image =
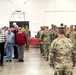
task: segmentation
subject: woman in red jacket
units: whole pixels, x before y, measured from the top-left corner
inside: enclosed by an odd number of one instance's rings
[[[18,61],[20,62],[24,62],[23,57],[24,59],[24,54],[25,44],[27,44],[27,40],[26,36],[24,32],[23,33],[20,26],[17,33],[16,32],[15,41],[16,46],[17,44],[18,52]]]

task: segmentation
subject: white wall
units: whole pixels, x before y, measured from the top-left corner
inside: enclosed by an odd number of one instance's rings
[[[47,10],[45,13],[45,18],[46,16],[45,22],[46,20],[46,25],[50,26],[51,24],[52,23],[53,23],[59,26],[60,23],[63,23],[69,26],[72,24],[76,24],[76,19],[75,21],[76,15],[76,0],[54,0],[54,10],[53,10],[49,8],[51,10]]]
[[[8,0],[0,0],[0,26],[4,27],[3,26],[9,26],[9,22],[11,20],[11,16],[13,11],[14,12],[16,9],[19,9],[22,10],[23,12],[25,12],[25,19],[26,21],[30,21],[30,29],[31,30],[34,37],[34,35],[37,31],[36,30],[39,30],[39,28],[41,25],[48,25],[50,27],[50,26],[53,22],[54,24],[59,25],[61,23],[67,24],[69,26],[70,24],[76,24],[75,18],[76,18],[76,0],[29,0],[29,2],[27,2],[26,4],[17,4],[17,2],[16,2],[17,0],[10,0],[13,1],[13,4],[10,3],[10,2],[8,2]],[[14,18],[12,20],[24,20],[24,19],[18,18],[18,16],[14,16]],[[54,11],[54,12],[47,12],[45,13],[45,11]],[[72,12],[65,12],[65,11],[72,11]],[[21,0],[18,0],[18,3],[19,3],[19,1],[21,1]],[[36,27],[37,24],[37,29],[34,28]],[[22,1],[25,1],[25,0],[22,0]],[[58,12],[55,12],[55,11],[58,11]],[[60,13],[59,11],[61,11]],[[21,3],[21,2],[20,3]],[[35,26],[35,27],[34,27]],[[34,31],[35,30],[35,31]],[[35,32],[35,33],[34,32]]]

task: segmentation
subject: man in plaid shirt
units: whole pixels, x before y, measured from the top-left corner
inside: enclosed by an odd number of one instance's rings
[[[6,41],[6,37],[5,34],[2,33],[2,28],[0,28],[0,66],[3,66],[3,62],[4,50]]]

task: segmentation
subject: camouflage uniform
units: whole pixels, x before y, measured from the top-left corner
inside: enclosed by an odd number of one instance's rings
[[[69,31],[66,33],[66,37],[70,39],[73,43],[76,48],[76,31]],[[75,62],[76,56],[74,53],[72,58],[73,62],[73,66],[75,66]]]
[[[73,36],[74,38],[73,31],[69,31],[64,35],[71,40],[72,42],[73,40]]]
[[[27,39],[28,46],[27,44],[26,49],[29,49],[29,42],[31,35],[31,33],[29,29],[27,31],[25,28],[25,32]]]
[[[58,36],[57,37],[57,32],[55,30],[51,29],[49,31],[50,43],[51,44],[53,40],[57,38]],[[54,67],[54,58],[49,55],[49,65],[53,67]],[[52,62],[51,63],[51,61],[52,61]]]
[[[48,29],[47,32],[45,29],[41,37],[41,41],[43,42],[43,50],[45,58],[45,60],[48,60],[49,54],[49,50],[50,40],[48,32],[49,33]]]
[[[66,32],[65,36],[71,40],[72,42],[73,38],[72,40],[73,36],[73,24],[72,26],[71,24],[70,29],[68,32]]]
[[[42,55],[43,53],[43,44],[41,42],[41,37],[43,33],[43,30],[39,30],[41,31],[38,31],[37,36],[39,40],[40,44],[40,51]]]
[[[51,29],[52,30],[49,30],[50,42],[50,43],[55,39],[57,38],[57,32],[55,30]]]
[[[52,42],[50,49],[51,50],[50,53],[51,56],[54,56],[55,62],[55,71],[54,75],[73,75],[72,72],[72,67],[73,63],[72,60],[72,53],[74,53],[74,46],[71,40],[69,39],[64,36],[60,36]]]
[[[75,32],[74,30],[72,34],[73,34],[72,38],[73,36],[72,40],[74,44],[75,48],[76,46],[76,29]],[[73,67],[75,67],[76,61],[76,48],[75,50],[75,55],[74,53],[72,59],[73,57]]]

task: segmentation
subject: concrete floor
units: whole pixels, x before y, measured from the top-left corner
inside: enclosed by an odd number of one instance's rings
[[[17,60],[13,59],[13,61],[11,62],[5,62],[5,59],[4,62],[4,67],[0,67],[0,75],[53,75],[54,73],[54,69],[49,66],[48,62],[44,60],[44,59],[40,54],[39,48],[30,48],[30,50],[25,50],[25,55],[24,62],[17,62]],[[76,68],[74,68],[73,71],[74,75],[76,75]]]

